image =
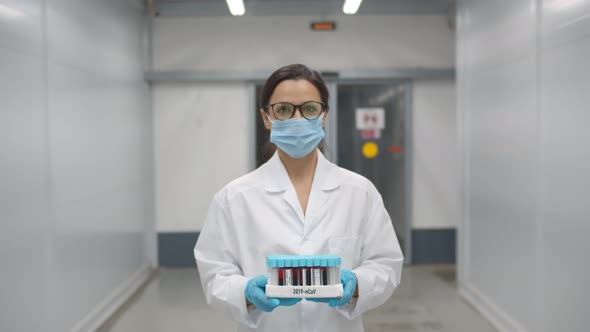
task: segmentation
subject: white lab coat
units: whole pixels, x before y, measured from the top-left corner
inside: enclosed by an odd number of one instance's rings
[[[206,220],[195,247],[194,252],[207,302],[213,307],[226,311],[239,323],[237,331],[294,331],[343,332],[363,331],[361,314],[384,303],[399,284],[402,270],[403,258],[390,218],[384,207],[381,196],[370,181],[359,175],[332,164],[320,152],[310,193],[306,214],[304,215],[295,190],[277,153],[271,159],[256,170],[229,183],[214,196]],[[267,274],[265,256],[278,254],[301,255],[316,255],[331,254],[342,256],[342,268],[352,270],[358,279],[359,297],[355,302],[339,308],[331,308],[325,303],[317,303],[304,300],[293,306],[277,308],[271,313],[246,308],[245,287],[249,278]]]

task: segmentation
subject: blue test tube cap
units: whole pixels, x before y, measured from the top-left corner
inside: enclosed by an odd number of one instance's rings
[[[309,267],[313,267],[314,265],[313,266],[314,261],[313,257],[309,256],[308,256],[306,257],[305,258],[306,262],[305,266]]]
[[[284,257],[280,256],[278,256],[276,260],[277,260],[277,267],[285,267],[285,261]]]
[[[267,256],[266,259],[267,267],[275,267],[276,265],[276,260],[274,256]]]
[[[319,256],[314,256],[313,259],[313,266],[320,266],[321,260]]]
[[[305,267],[306,265],[306,257],[304,256],[299,256],[298,258],[298,262],[300,267]]]
[[[320,266],[325,267],[329,266],[328,265],[328,257],[326,256],[320,256]]]
[[[336,267],[341,265],[341,258],[338,256],[328,256],[328,266],[332,267]]]
[[[299,257],[295,256],[293,256],[291,260],[292,260],[292,265],[293,267],[297,267],[301,266],[299,264]]]
[[[285,267],[291,267],[292,265],[292,256],[286,256],[285,259]]]

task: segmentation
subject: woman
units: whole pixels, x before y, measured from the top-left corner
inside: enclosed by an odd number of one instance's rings
[[[240,325],[238,331],[363,331],[361,314],[382,304],[389,298],[400,281],[403,258],[390,218],[385,209],[380,195],[372,183],[364,177],[336,166],[325,159],[317,146],[324,136],[323,128],[328,114],[328,90],[319,73],[301,65],[289,65],[276,70],[266,81],[262,94],[260,114],[270,134],[270,141],[278,147],[271,159],[256,170],[229,183],[214,196],[206,221],[198,240],[194,252],[207,302],[214,307],[227,311]],[[266,256],[278,254],[299,255],[337,255],[342,257],[341,277],[345,292],[342,298],[308,300],[267,298],[264,293],[266,282]]]

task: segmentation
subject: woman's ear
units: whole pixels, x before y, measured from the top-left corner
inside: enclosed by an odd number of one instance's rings
[[[262,118],[265,128],[270,131],[271,129],[271,123],[266,114],[261,108],[260,110],[260,114]]]
[[[324,113],[322,121],[322,127],[325,128],[327,121],[328,112],[327,112],[325,113]]]

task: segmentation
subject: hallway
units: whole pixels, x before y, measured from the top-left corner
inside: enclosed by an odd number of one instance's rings
[[[0,332],[156,332],[213,331],[250,331],[256,325],[259,332],[355,332],[364,331],[517,332],[590,332],[590,292],[588,287],[590,240],[590,129],[590,0],[0,0],[0,259],[3,283],[0,289]],[[285,296],[339,297],[331,303],[341,311],[309,302],[277,309],[260,322],[260,312],[295,302],[267,300],[274,290]],[[207,293],[234,317],[207,305],[197,266],[207,282]],[[259,310],[249,316],[244,296]]]

